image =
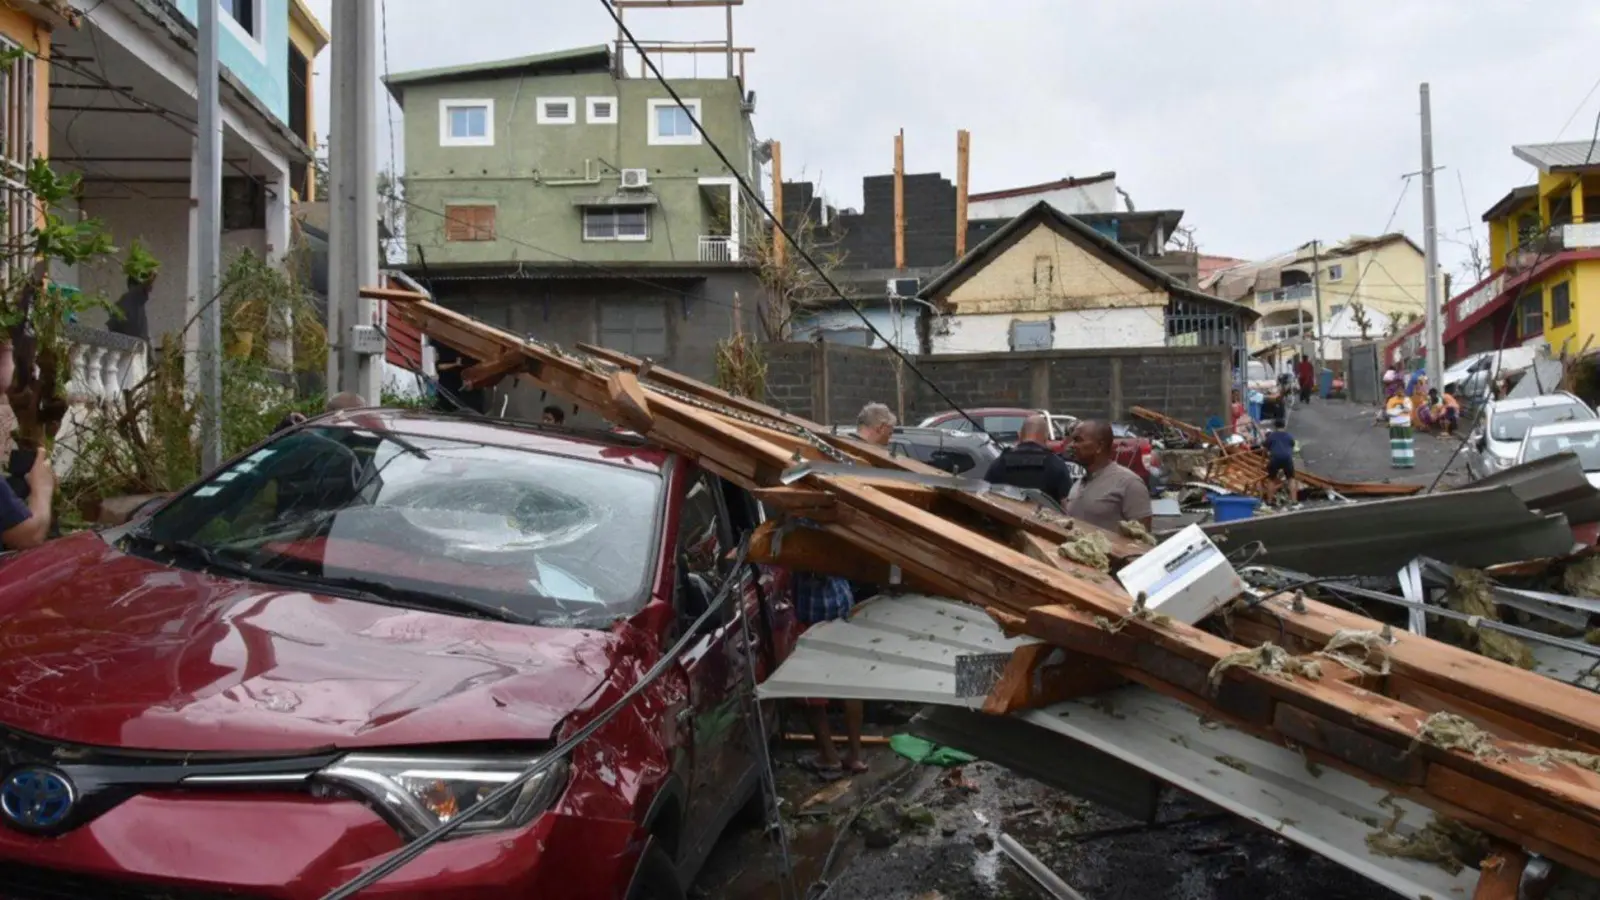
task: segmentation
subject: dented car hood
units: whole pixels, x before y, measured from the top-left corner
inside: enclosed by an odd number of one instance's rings
[[[279,752],[470,741],[543,740],[602,684],[623,641],[609,632],[534,627],[416,611],[211,576],[122,553],[96,535],[86,534],[57,541],[0,563],[0,725],[61,741],[107,747],[178,751]]]

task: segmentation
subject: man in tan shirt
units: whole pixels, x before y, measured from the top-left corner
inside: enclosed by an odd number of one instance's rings
[[[1070,444],[1077,462],[1084,467],[1086,474],[1073,487],[1066,504],[1067,515],[1119,534],[1123,521],[1138,521],[1147,529],[1151,526],[1152,512],[1150,495],[1143,479],[1115,461],[1114,440],[1111,426],[1105,421],[1089,420],[1077,424]]]

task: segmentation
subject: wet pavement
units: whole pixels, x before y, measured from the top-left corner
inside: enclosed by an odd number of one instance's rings
[[[709,900],[762,900],[787,897],[838,900],[993,900],[1048,896],[994,844],[998,834],[1008,833],[1089,900],[1382,900],[1396,895],[1273,834],[1172,789],[1166,790],[1155,824],[1140,823],[982,761],[952,771],[912,765],[883,747],[869,752],[872,771],[831,789],[793,764],[804,748],[785,746],[774,753],[793,874],[791,889],[780,880],[783,853],[760,829],[730,830],[705,866],[690,896]],[[1315,401],[1292,411],[1287,428],[1298,438],[1304,468],[1335,479],[1430,483],[1450,459],[1456,440],[1418,434],[1415,469],[1390,468],[1387,429],[1376,423],[1376,409],[1339,401]],[[1462,484],[1466,467],[1458,455],[1440,486]],[[898,716],[876,731],[892,734]]]

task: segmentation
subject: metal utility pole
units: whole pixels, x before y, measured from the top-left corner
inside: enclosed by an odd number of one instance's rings
[[[329,304],[329,391],[355,391],[370,403],[379,403],[386,338],[375,325],[374,302],[359,297],[362,286],[377,286],[378,272],[376,101],[377,65],[377,0],[341,0],[332,6],[333,78],[329,161],[331,202]]]
[[[1430,386],[1441,387],[1443,363],[1440,287],[1438,277],[1438,259],[1430,95],[1429,85],[1423,82],[1420,87],[1421,127],[1422,181],[1426,283],[1425,334],[1426,372]]]
[[[197,284],[195,301],[199,304],[199,318],[197,391],[201,401],[201,463],[204,474],[214,471],[223,461],[222,432],[222,358],[220,281],[222,125],[219,101],[218,3],[199,3],[198,39],[196,172],[196,227],[194,232]]]
[[[1314,291],[1314,297],[1316,321],[1316,367],[1319,373],[1324,363],[1325,357],[1324,313],[1320,285],[1321,276],[1320,259],[1320,243],[1317,239],[1312,241],[1313,263],[1312,283]]]

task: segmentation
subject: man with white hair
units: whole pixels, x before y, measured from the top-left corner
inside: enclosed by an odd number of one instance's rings
[[[896,423],[896,416],[885,404],[873,402],[864,406],[858,415],[857,422],[857,436],[865,442],[881,446],[887,446],[893,434]]]

